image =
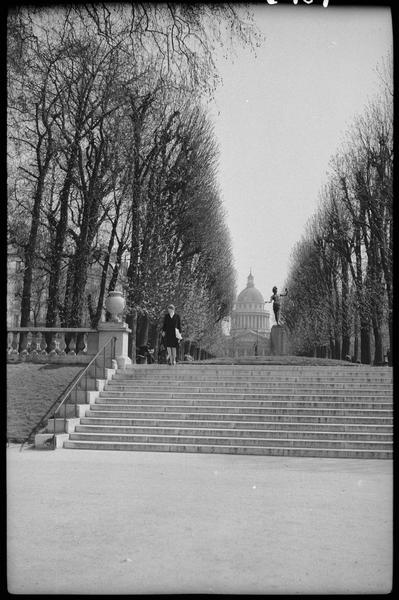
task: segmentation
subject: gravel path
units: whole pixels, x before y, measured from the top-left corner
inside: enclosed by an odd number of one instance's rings
[[[387,593],[391,590],[392,566],[392,461],[373,460],[297,458],[195,454],[63,450],[51,451],[23,450],[11,445],[7,451],[8,591],[17,594],[79,594],[216,593],[259,594],[356,594]]]

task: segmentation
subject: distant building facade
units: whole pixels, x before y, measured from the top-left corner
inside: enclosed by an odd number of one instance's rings
[[[264,298],[261,292],[255,287],[253,274],[250,272],[247,282],[246,288],[239,293],[231,315],[231,320],[230,335],[226,337],[226,354],[229,356],[264,356],[270,354],[270,314],[265,308]]]

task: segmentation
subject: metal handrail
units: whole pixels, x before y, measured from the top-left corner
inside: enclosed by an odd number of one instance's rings
[[[56,429],[56,415],[62,406],[64,406],[64,430],[66,423],[66,401],[71,395],[74,390],[75,394],[75,400],[74,404],[75,408],[75,417],[77,412],[77,386],[83,377],[85,377],[85,390],[87,393],[87,374],[89,369],[94,363],[95,371],[94,379],[96,379],[97,369],[96,361],[103,352],[104,363],[102,368],[105,369],[105,350],[109,344],[111,347],[111,362],[115,357],[115,349],[116,337],[112,337],[106,342],[93,358],[81,372],[77,374],[53,403],[40,420],[31,430],[20,446],[20,452],[25,444],[38,429],[43,425],[44,421],[49,419],[49,416],[52,412],[55,406],[58,405],[53,414],[54,418],[54,433],[53,440],[55,439]]]

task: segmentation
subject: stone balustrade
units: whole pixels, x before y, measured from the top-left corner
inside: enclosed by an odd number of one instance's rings
[[[7,362],[19,362],[23,361],[32,362],[72,362],[85,364],[95,355],[98,350],[99,336],[98,331],[90,328],[66,328],[56,327],[52,328],[36,327],[15,327],[7,330]]]

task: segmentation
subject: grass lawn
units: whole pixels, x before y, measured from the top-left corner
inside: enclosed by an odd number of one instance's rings
[[[83,369],[85,365],[32,364],[28,363],[7,364],[7,442],[22,442],[46,411],[75,376]]]

